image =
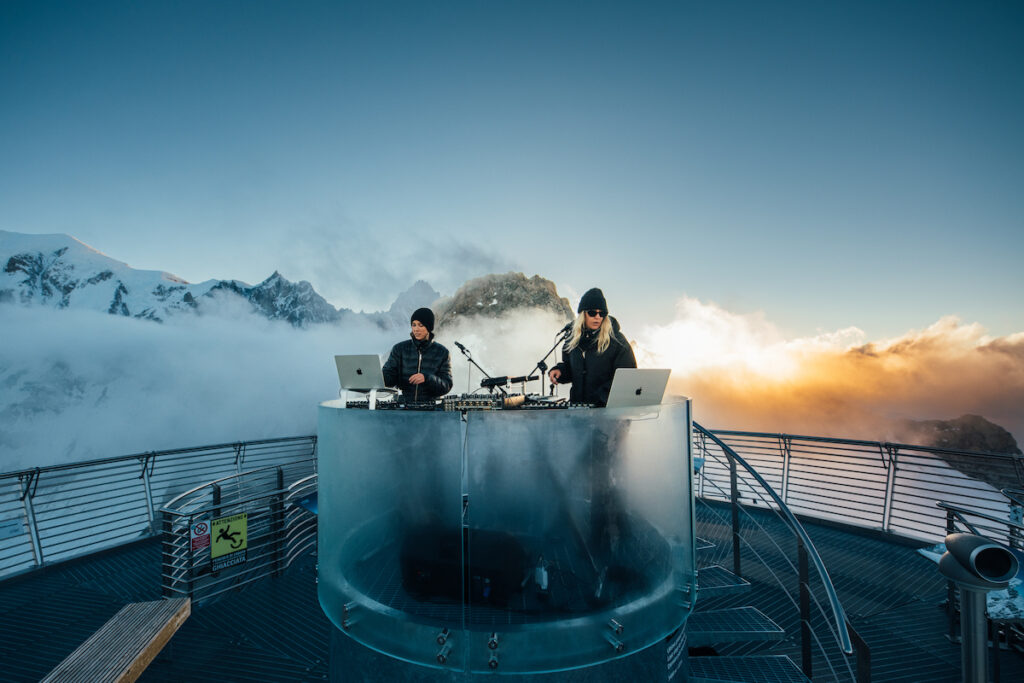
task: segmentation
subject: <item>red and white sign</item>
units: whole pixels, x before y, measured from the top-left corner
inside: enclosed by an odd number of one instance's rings
[[[211,544],[211,538],[210,534],[211,530],[209,520],[201,520],[192,524],[190,528],[191,549],[193,552],[209,548]]]

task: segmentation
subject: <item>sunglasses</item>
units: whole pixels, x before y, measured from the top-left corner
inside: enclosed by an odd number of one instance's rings
[[[606,312],[599,309],[589,309],[585,311],[588,316],[593,317],[606,317]]]

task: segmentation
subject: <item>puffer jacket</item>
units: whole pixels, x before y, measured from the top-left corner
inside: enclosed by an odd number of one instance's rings
[[[453,385],[450,353],[444,346],[434,340],[434,336],[432,332],[429,337],[421,342],[412,338],[398,343],[392,349],[389,357],[382,369],[385,383],[389,387],[397,387],[401,390],[406,401],[423,401],[432,400],[448,393]],[[414,385],[409,383],[409,377],[417,373],[423,373],[426,381],[422,384]]]
[[[617,368],[633,368],[637,366],[633,350],[620,330],[619,324],[614,317],[610,317],[612,328],[612,336],[609,346],[604,353],[597,353],[597,331],[589,333],[585,332],[578,346],[571,351],[567,350],[568,343],[562,348],[563,360],[555,366],[561,373],[558,384],[571,383],[570,401],[578,403],[590,403],[602,407],[606,405],[614,373]]]

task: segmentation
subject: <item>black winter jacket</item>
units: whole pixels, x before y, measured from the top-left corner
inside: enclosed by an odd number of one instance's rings
[[[563,360],[553,368],[561,372],[558,384],[572,383],[569,401],[581,403],[591,403],[602,407],[606,405],[614,373],[617,368],[633,368],[637,366],[633,350],[622,333],[616,319],[611,317],[612,337],[608,348],[601,355],[597,351],[597,332],[589,334],[585,332],[578,346],[570,351],[563,347]]]
[[[432,400],[448,393],[453,385],[450,352],[442,345],[434,341],[432,332],[429,337],[421,342],[411,339],[400,342],[393,347],[389,357],[382,369],[386,386],[401,388],[405,401],[423,401]],[[418,385],[409,384],[409,377],[417,373],[424,373],[425,383]]]

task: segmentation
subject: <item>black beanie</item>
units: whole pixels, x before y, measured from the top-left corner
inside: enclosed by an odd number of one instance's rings
[[[581,299],[578,306],[577,313],[581,313],[585,310],[592,309],[599,309],[603,311],[607,314],[608,310],[606,301],[602,291],[598,288],[592,288],[585,293]]]
[[[410,324],[414,321],[418,321],[428,329],[428,332],[433,332],[435,321],[434,313],[427,307],[416,309],[411,315]]]

